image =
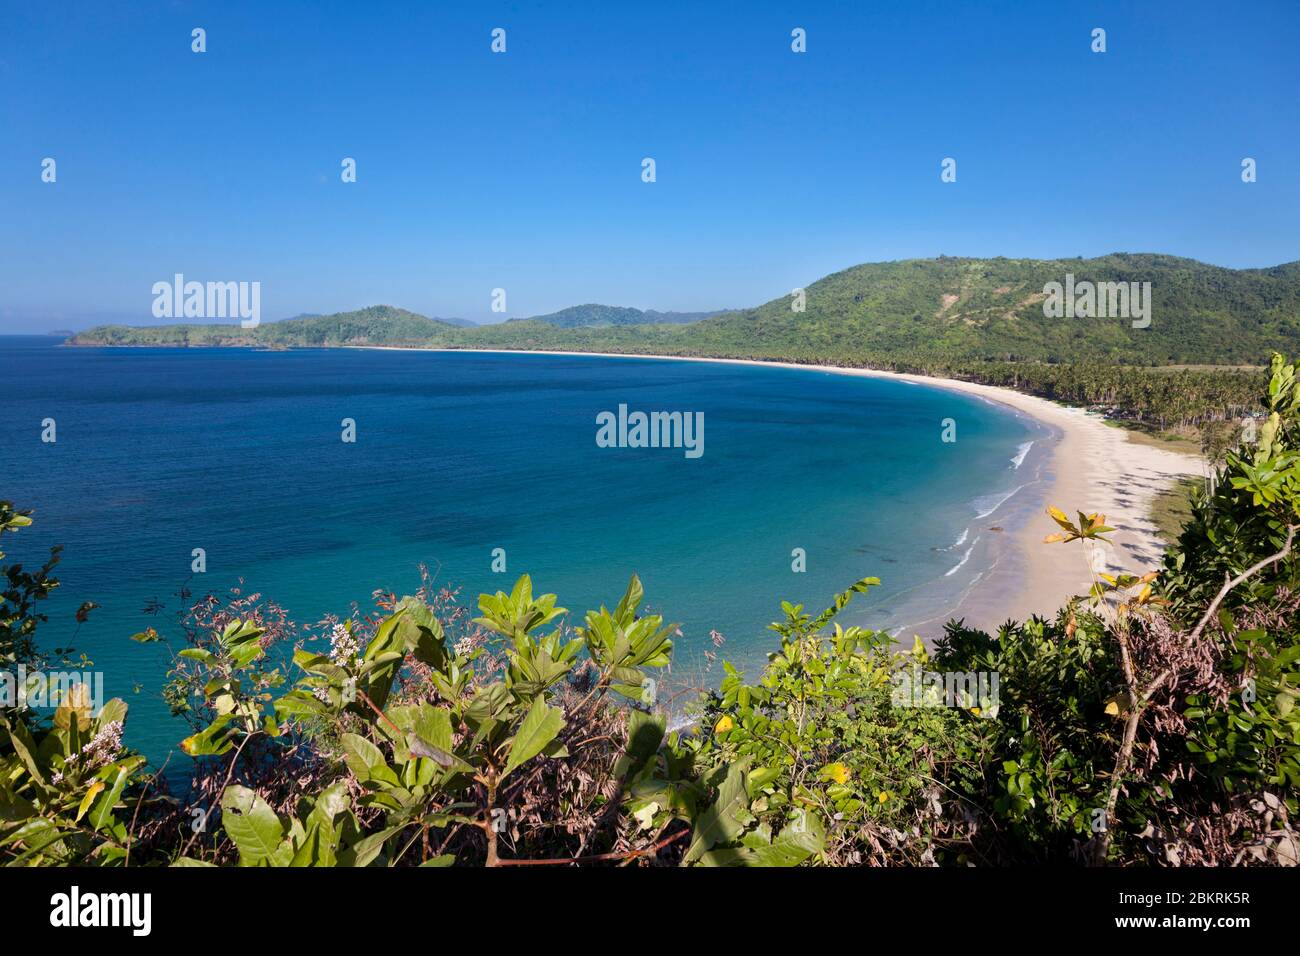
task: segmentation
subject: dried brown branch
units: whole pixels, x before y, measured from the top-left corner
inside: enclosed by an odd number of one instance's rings
[[[1285,544],[1279,552],[1256,563],[1236,577],[1229,580],[1225,583],[1211,603],[1191,634],[1191,641],[1198,639],[1224,599],[1233,589],[1261,570],[1284,559],[1290,554],[1296,531],[1300,526],[1289,524]]]
[[[692,830],[686,829],[659,841],[648,847],[632,851],[614,852],[570,858],[552,859],[498,859],[495,865],[504,866],[567,865],[602,862],[625,861],[653,854],[689,834]]]
[[[1112,841],[1111,824],[1124,778],[1129,772],[1140,719],[1152,696],[1174,675],[1175,667],[1167,667],[1143,687],[1139,685],[1130,657],[1128,624],[1121,622],[1117,630],[1123,669],[1129,696],[1129,709],[1123,737],[1114,768],[1103,821],[1104,829],[1095,846],[1094,862],[1099,866],[1105,863]],[[1297,529],[1296,525],[1289,525],[1284,546],[1280,551],[1259,561],[1235,577],[1225,582],[1189,636],[1188,645],[1195,645],[1225,598],[1235,588],[1265,568],[1284,559],[1290,554]]]

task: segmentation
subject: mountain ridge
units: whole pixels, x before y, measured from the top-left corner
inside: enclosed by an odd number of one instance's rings
[[[901,361],[920,357],[972,361],[1076,361],[1092,359],[1128,364],[1252,364],[1274,349],[1300,351],[1300,261],[1242,270],[1210,265],[1189,258],[1149,253],[1112,253],[1101,257],[1061,259],[943,257],[858,264],[825,276],[806,286],[800,312],[794,292],[750,308],[710,313],[664,313],[590,303],[544,315],[467,328],[391,306],[274,322],[246,331],[236,325],[100,326],[69,338],[69,345],[214,345],[288,347],[363,345],[561,349],[829,361]],[[1061,319],[1044,316],[1045,286],[1071,277],[1077,283],[1150,283],[1151,327],[1135,329],[1127,317]],[[652,321],[665,315],[680,318],[672,323]]]
[[[688,324],[719,314],[721,310],[708,312],[666,312],[590,303],[565,308],[552,313],[508,320],[512,322],[536,321],[567,328],[627,325],[665,324]]]

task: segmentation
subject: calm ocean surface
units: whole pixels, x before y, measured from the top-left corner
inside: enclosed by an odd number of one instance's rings
[[[37,565],[51,543],[66,546],[42,646],[73,640],[105,673],[106,690],[131,704],[126,741],[159,761],[183,735],[156,694],[165,666],[161,651],[127,639],[145,626],[168,627],[195,548],[205,548],[208,572],[190,584],[197,591],[223,591],[238,580],[283,604],[303,624],[368,601],[376,587],[407,594],[419,584],[417,565],[424,561],[472,605],[479,591],[507,589],[524,572],[574,612],[618,600],[632,571],[642,576],[650,606],[682,624],[675,665],[681,675],[699,675],[712,628],[727,636],[722,656],[754,673],[775,640],[767,629],[784,597],[818,611],[842,587],[867,574],[881,577],[884,586],[850,606],[844,621],[891,629],[944,612],[988,569],[1002,536],[987,529],[1013,520],[1014,491],[1034,481],[1043,426],[982,400],[934,388],[811,371],[642,359],[346,350],[68,349],[51,338],[0,337],[0,497],[34,510],[35,526],[5,540],[8,560]],[[605,449],[595,445],[597,413],[631,409],[704,412],[704,455],[688,460],[680,449]],[[78,631],[72,614],[83,600],[101,605]],[[508,574],[490,572],[492,549],[506,549]],[[939,441],[944,418],[956,419],[958,442]],[[793,548],[807,550],[807,573],[791,572]],[[356,420],[356,444],[340,441],[343,418]],[[41,421],[57,421],[57,443],[41,442]],[[168,608],[156,618],[142,612],[155,599]]]

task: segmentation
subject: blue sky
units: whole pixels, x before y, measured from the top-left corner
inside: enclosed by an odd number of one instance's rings
[[[0,2],[0,333],[84,327],[102,319],[150,321],[151,285],[182,271],[188,279],[261,281],[264,318],[390,303],[428,314],[491,320],[491,289],[505,287],[511,317],[592,301],[670,311],[752,306],[858,262],[939,255],[1088,256],[1114,251],[1160,251],[1243,268],[1300,259],[1300,77],[1293,45],[1300,34],[1300,3],[1116,3],[614,2],[21,4]],[[807,29],[808,53],[790,52],[792,28]],[[357,159],[358,182],[340,182],[342,157]],[[1241,183],[1240,161],[1257,159],[1259,182]],[[208,52],[191,53],[191,28],[206,28]],[[490,52],[492,28],[507,29],[507,53]],[[1092,28],[1107,29],[1107,53],[1090,52]],[[42,158],[57,159],[57,183],[40,182]],[[957,159],[957,183],[940,182],[942,158]],[[656,159],[657,183],[641,182],[641,159]]]

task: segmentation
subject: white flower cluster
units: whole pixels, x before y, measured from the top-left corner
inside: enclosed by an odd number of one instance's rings
[[[331,644],[331,649],[328,656],[332,663],[342,666],[352,663],[354,659],[360,655],[361,651],[359,641],[344,623],[336,623],[333,627],[330,638]]]
[[[121,751],[123,726],[122,721],[113,721],[103,727],[78,753],[71,756],[63,763],[65,771],[76,762],[88,770],[92,770],[108,763]],[[62,781],[64,775],[61,770],[53,775],[52,782],[56,785]]]

